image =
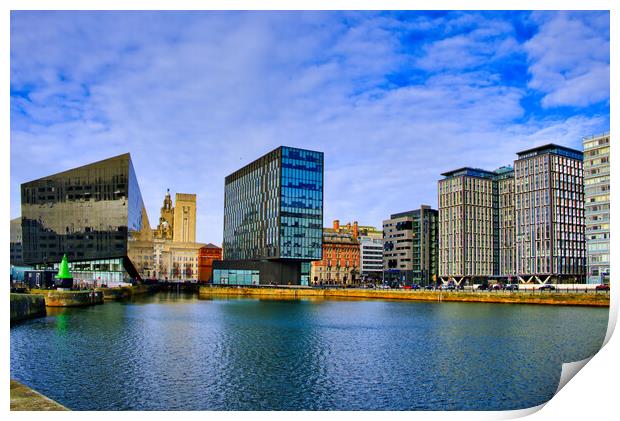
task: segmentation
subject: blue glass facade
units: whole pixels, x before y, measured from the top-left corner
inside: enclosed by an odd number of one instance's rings
[[[280,227],[280,258],[287,258],[309,260],[320,260],[322,256],[323,188],[323,154],[318,152],[282,147],[282,177]]]
[[[319,152],[282,146],[272,151],[225,178],[225,190],[223,254],[224,261],[251,261],[288,262],[286,268],[281,270],[271,265],[268,270],[272,279],[283,277],[291,278],[292,262],[308,262],[322,259],[323,193],[324,162],[323,153]],[[309,276],[303,273],[301,265],[297,264],[295,279],[286,281],[298,284]],[[221,270],[232,269],[230,264]],[[237,265],[236,270],[243,269]]]

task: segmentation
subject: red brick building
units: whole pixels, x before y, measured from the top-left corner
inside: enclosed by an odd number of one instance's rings
[[[213,265],[213,260],[222,260],[222,248],[219,247],[211,243],[210,243],[205,246],[201,247],[198,251],[198,278],[199,282],[208,282],[212,281]]]
[[[360,247],[358,237],[359,231],[357,222],[341,227],[338,220],[334,220],[333,228],[324,228],[323,233],[323,260],[312,262],[310,282],[314,285],[347,285],[359,283],[360,265]]]

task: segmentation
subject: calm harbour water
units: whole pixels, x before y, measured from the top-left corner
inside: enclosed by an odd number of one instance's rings
[[[598,352],[606,332],[608,309],[556,306],[378,301],[221,299],[204,300],[192,295],[162,293],[128,302],[108,303],[90,308],[50,310],[45,318],[32,320],[11,328],[11,376],[74,410],[494,410],[531,407],[549,400],[557,389],[562,363],[584,359]]]

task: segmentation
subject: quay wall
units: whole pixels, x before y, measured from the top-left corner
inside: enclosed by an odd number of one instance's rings
[[[43,295],[45,299],[45,305],[49,307],[76,307],[94,305],[103,303],[104,297],[102,292],[94,290],[84,291],[43,290],[30,290],[35,293]]]
[[[32,318],[38,317],[42,317],[46,315],[46,308],[44,295],[34,294],[10,293],[10,323],[13,324]]]
[[[69,411],[66,407],[26,386],[12,379],[10,381],[10,411]]]
[[[452,302],[473,302],[519,304],[569,305],[607,307],[609,306],[609,294],[592,292],[588,293],[543,293],[501,291],[487,292],[420,291],[402,290],[347,289],[311,288],[245,287],[223,286],[200,286],[199,295],[204,297],[213,296],[254,296],[278,298],[346,298],[369,299],[389,299],[419,301]]]
[[[153,291],[155,289],[153,287],[146,285],[132,285],[134,286],[129,286],[106,288],[96,288],[96,291],[101,292],[104,300],[119,300],[129,298],[133,296],[138,295],[145,294]]]

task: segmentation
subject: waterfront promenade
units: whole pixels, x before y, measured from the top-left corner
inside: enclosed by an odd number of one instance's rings
[[[563,305],[608,307],[610,299],[607,292],[542,292],[534,290],[526,291],[491,291],[487,292],[467,291],[460,291],[395,290],[348,288],[273,287],[267,286],[252,287],[222,286],[200,286],[199,293],[200,297],[217,296],[249,296],[279,298],[344,298],[367,299],[387,299],[421,301],[448,302],[475,302],[517,304]]]

